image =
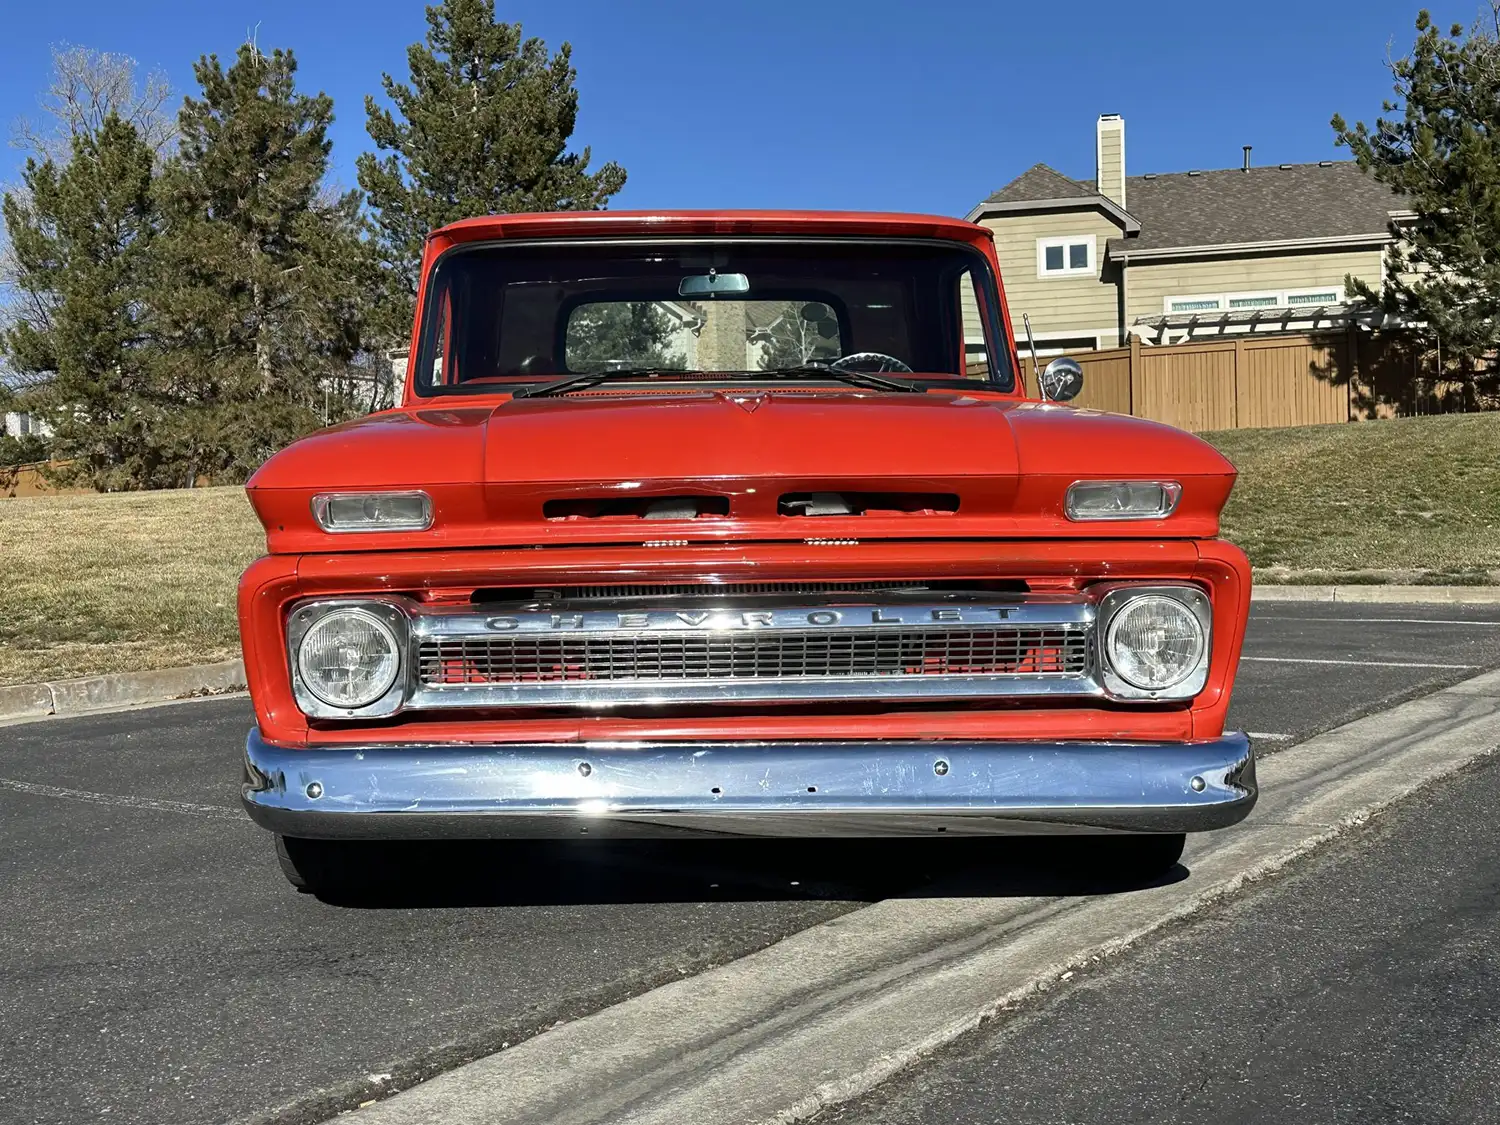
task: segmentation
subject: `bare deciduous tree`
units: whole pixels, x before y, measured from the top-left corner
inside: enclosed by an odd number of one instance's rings
[[[111,112],[130,124],[161,161],[176,145],[177,117],[167,106],[172,93],[164,72],[154,71],[139,79],[137,62],[129,56],[61,43],[52,48],[53,76],[46,90],[39,96],[39,116],[14,122],[10,143],[41,162],[49,160],[64,166],[71,158],[74,137],[96,134]],[[0,328],[19,319],[43,331],[48,321],[48,294],[27,291],[18,284],[17,266],[8,239],[0,228]],[[19,389],[31,381],[0,364],[0,383]],[[0,185],[0,193],[8,192],[24,208],[28,206],[23,187]]]
[[[11,144],[40,158],[65,163],[70,156],[73,136],[96,133],[111,111],[134,127],[144,143],[162,157],[176,143],[177,117],[166,107],[172,93],[164,72],[152,71],[139,81],[137,61],[129,56],[60,43],[52,48],[53,79],[39,99],[40,117],[19,119],[13,126]]]

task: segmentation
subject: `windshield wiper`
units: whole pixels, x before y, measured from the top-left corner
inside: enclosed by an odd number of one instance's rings
[[[612,380],[665,375],[684,375],[684,372],[659,368],[637,368],[598,372],[587,372],[575,374],[514,392],[512,398],[543,397],[589,387]]]
[[[513,398],[545,397],[587,388],[604,382],[665,375],[677,376],[683,382],[693,382],[695,374],[710,378],[730,377],[748,380],[760,379],[823,378],[872,389],[899,392],[920,392],[921,388],[873,373],[843,370],[816,364],[807,364],[760,370],[717,372],[693,372],[655,368],[620,369],[612,371],[579,373],[514,392]]]
[[[845,370],[818,364],[803,364],[757,371],[749,371],[737,373],[745,376],[774,378],[789,377],[822,377],[868,388],[898,392],[920,392],[921,388],[909,383],[901,382],[875,373]]]

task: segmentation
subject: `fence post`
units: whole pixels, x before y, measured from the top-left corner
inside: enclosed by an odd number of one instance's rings
[[[1128,404],[1128,413],[1132,416],[1136,416],[1135,408],[1136,394],[1136,381],[1141,359],[1141,342],[1138,334],[1129,333],[1128,377],[1127,382]]]
[[[1239,388],[1246,351],[1246,345],[1244,336],[1236,336],[1234,344],[1233,383],[1233,419],[1235,428],[1239,428],[1241,424],[1241,411],[1240,406],[1241,400]]]

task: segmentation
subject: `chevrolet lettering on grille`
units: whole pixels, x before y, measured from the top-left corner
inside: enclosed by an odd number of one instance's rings
[[[485,628],[492,631],[613,631],[667,628],[712,629],[739,629],[881,625],[894,626],[925,623],[974,624],[1008,620],[1017,608],[1012,606],[973,606],[965,607],[880,607],[851,609],[729,610],[533,613],[490,616],[484,619]]]

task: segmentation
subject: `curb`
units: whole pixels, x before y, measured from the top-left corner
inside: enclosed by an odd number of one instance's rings
[[[134,705],[168,702],[200,695],[215,695],[247,688],[243,660],[236,659],[219,663],[137,672],[117,673],[13,686],[0,686],[0,722],[77,714]]]
[[[1351,585],[1252,585],[1251,600],[1265,602],[1326,602],[1380,604],[1500,605],[1500,586],[1432,586],[1418,585],[1355,584]]]

